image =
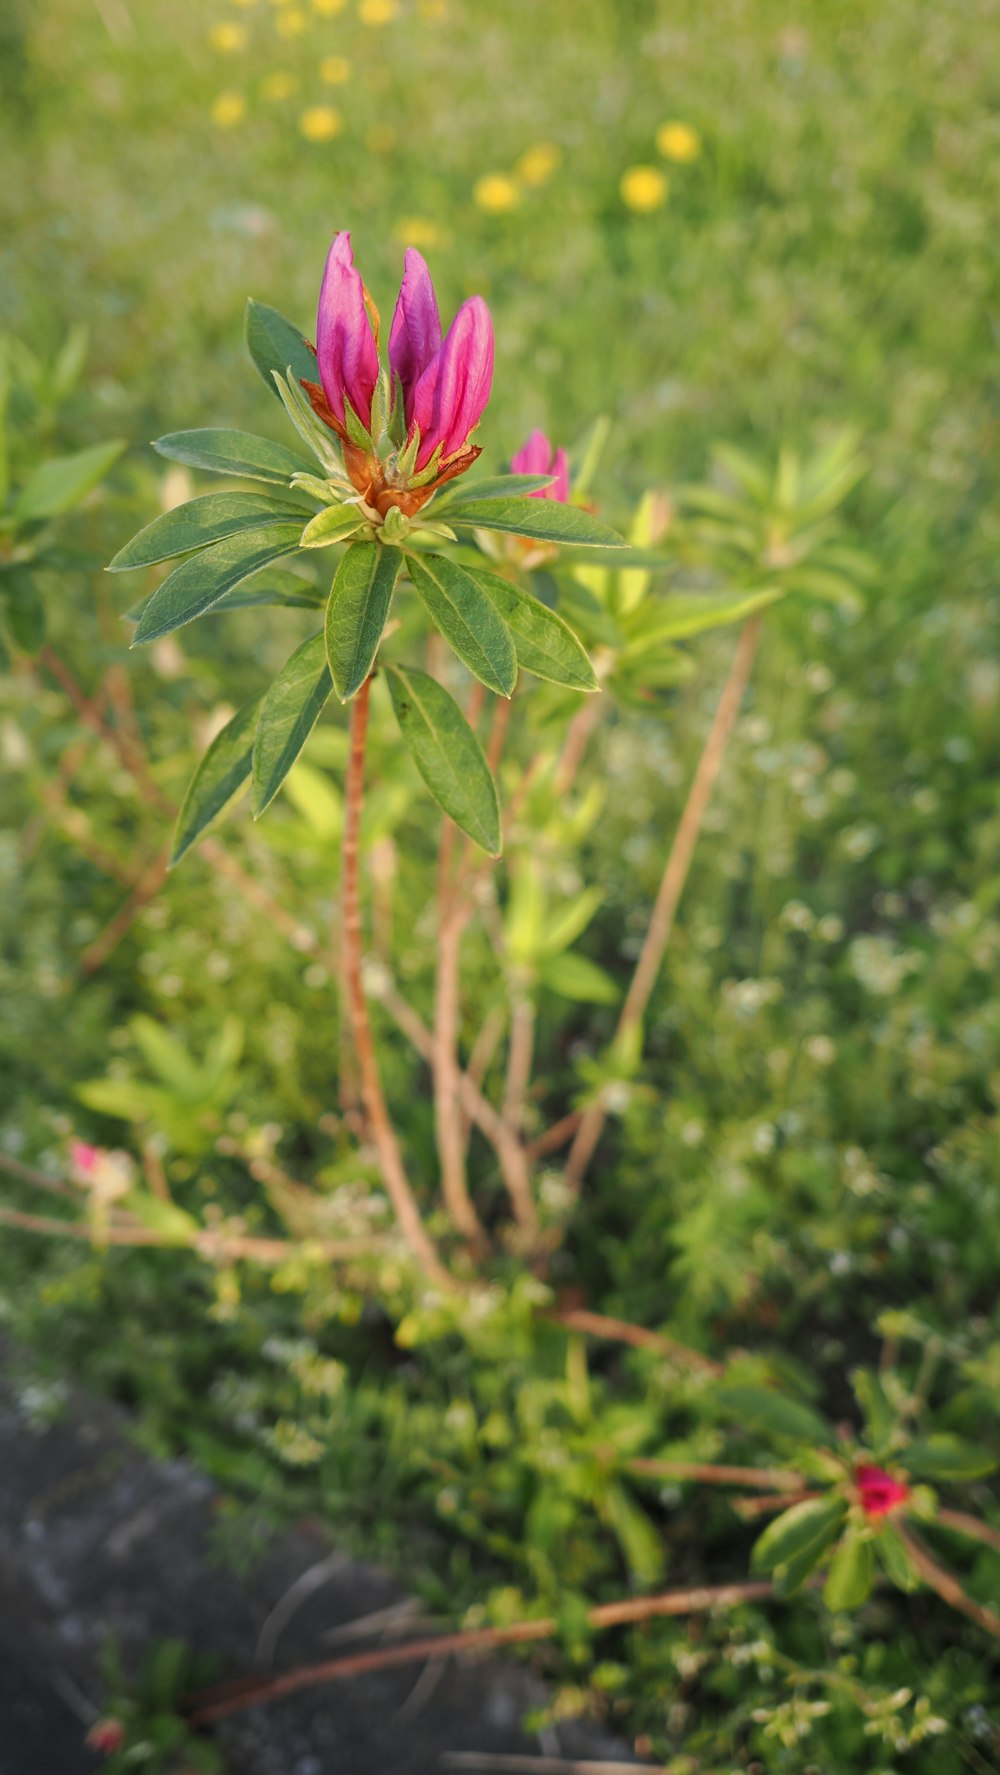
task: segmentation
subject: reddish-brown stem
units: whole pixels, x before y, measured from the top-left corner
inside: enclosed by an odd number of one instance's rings
[[[962,1613],[994,1637],[1000,1637],[1000,1617],[992,1610],[980,1604],[967,1593],[955,1575],[935,1561],[928,1551],[912,1532],[900,1527],[899,1532],[904,1542],[914,1569],[925,1584],[957,1611]]]
[[[686,1367],[708,1373],[719,1374],[723,1372],[722,1366],[699,1351],[684,1345],[665,1334],[584,1309],[573,1308],[553,1311],[545,1316],[566,1329],[647,1350],[675,1361]]]
[[[553,788],[557,796],[565,795],[573,784],[583,758],[586,747],[604,712],[605,700],[601,694],[589,694],[585,698],[570,723],[561,752],[557,761],[553,777]]]
[[[777,1513],[800,1503],[812,1501],[824,1497],[824,1491],[803,1489],[774,1495],[764,1494],[730,1500],[733,1508],[744,1521],[753,1521],[764,1515]]]
[[[515,1216],[521,1226],[533,1234],[537,1229],[537,1216],[531,1190],[530,1172],[521,1142],[467,1073],[460,1072],[458,1082],[460,1100],[464,1110],[494,1148]],[[382,985],[380,1001],[414,1048],[428,1064],[432,1062],[433,1038],[420,1017],[392,986]]]
[[[331,1262],[369,1256],[389,1250],[386,1241],[372,1238],[346,1239],[342,1241],[320,1240],[292,1241],[262,1238],[204,1230],[196,1232],[188,1240],[180,1240],[137,1222],[112,1221],[101,1230],[103,1243],[132,1248],[141,1247],[192,1250],[211,1260],[247,1259],[265,1264],[281,1264],[302,1252]],[[34,1215],[0,1205],[0,1224],[50,1237],[66,1237],[83,1242],[93,1242],[93,1230],[88,1223]]]
[[[364,792],[365,751],[371,681],[369,677],[351,703],[349,760],[345,788],[345,809],[342,857],[342,923],[343,963],[349,1013],[361,1083],[362,1099],[384,1182],[405,1241],[427,1277],[440,1286],[452,1289],[455,1285],[423,1223],[406,1172],[385,1101],[363,985],[362,927],[360,897],[360,823]]]
[[[438,875],[438,947],[433,1038],[431,1056],[434,1090],[436,1134],[443,1198],[453,1221],[473,1255],[483,1257],[490,1245],[468,1189],[460,1093],[460,1072],[458,1053],[461,936],[464,923],[452,880],[455,831],[452,821],[443,816]]]
[[[615,1033],[615,1043],[621,1043],[634,1033],[643,1020],[667,947],[702,826],[751,674],[763,621],[759,613],[750,617],[743,627],[728,676],[671,845],[643,944]],[[578,1194],[604,1125],[607,1110],[600,1096],[585,1109],[565,1166],[565,1181],[572,1195]]]
[[[574,1134],[581,1120],[581,1112],[574,1111],[559,1120],[535,1139],[527,1143],[525,1149],[529,1162],[533,1162],[564,1145]]]
[[[245,1679],[207,1689],[188,1698],[188,1717],[199,1723],[209,1723],[236,1712],[323,1683],[349,1679],[375,1671],[415,1662],[552,1638],[559,1629],[555,1619],[537,1619],[501,1626],[426,1637],[400,1645],[358,1653],[251,1682]],[[587,1623],[596,1631],[662,1617],[680,1616],[769,1599],[774,1594],[770,1581],[760,1581],[697,1587],[642,1597],[634,1597],[589,1609]]]
[[[940,1508],[934,1520],[935,1524],[981,1542],[1000,1553],[1000,1532],[978,1518],[966,1513],[946,1508]]]
[[[487,1072],[503,1037],[507,1021],[507,1012],[504,1006],[496,1005],[486,1016],[473,1042],[465,1070],[469,1080],[476,1089],[480,1091]],[[467,1148],[473,1120],[463,1105],[462,1119],[463,1125],[463,1136]]]
[[[520,1130],[526,1094],[530,1083],[534,1048],[535,1012],[533,1000],[522,988],[515,988],[511,1016],[511,1027],[506,1078],[501,1114],[505,1122],[516,1131]]]
[[[802,1476],[784,1469],[745,1467],[639,1457],[627,1462],[629,1471],[638,1476],[674,1479],[678,1481],[740,1486],[767,1491],[790,1493],[802,1488]]]
[[[153,900],[161,888],[167,872],[168,853],[164,852],[154,860],[142,874],[117,912],[99,934],[80,955],[80,967],[85,974],[94,973],[101,967],[122,940],[143,908]]]

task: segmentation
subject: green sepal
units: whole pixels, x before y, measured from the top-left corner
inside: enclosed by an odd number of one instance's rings
[[[418,770],[435,801],[463,832],[491,856],[499,856],[501,849],[500,816],[496,788],[481,745],[454,699],[434,678],[414,668],[388,667],[385,673],[399,726]]]
[[[305,445],[312,452],[323,468],[336,477],[343,477],[343,467],[334,436],[316,415],[304,391],[291,374],[274,371],[273,376],[274,386],[288,417]]]
[[[300,547],[307,549],[326,547],[342,541],[353,535],[369,521],[356,504],[342,503],[327,506],[312,518],[303,530],[300,539]]]

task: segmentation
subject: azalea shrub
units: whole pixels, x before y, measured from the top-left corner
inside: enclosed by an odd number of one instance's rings
[[[672,1769],[987,1769],[996,1754],[997,1512],[995,823],[995,612],[985,589],[978,495],[956,466],[976,408],[962,380],[925,465],[909,432],[947,352],[924,313],[887,444],[858,364],[843,402],[800,326],[778,367],[732,323],[712,362],[739,365],[705,412],[638,362],[663,319],[638,309],[631,383],[598,273],[573,282],[579,365],[566,348],[551,401],[513,364],[525,317],[474,231],[449,253],[463,298],[444,327],[430,271],[436,244],[417,223],[370,253],[372,296],[343,229],[308,274],[320,286],[315,326],[264,301],[302,276],[265,254],[243,324],[251,372],[239,382],[236,307],[209,328],[176,305],[169,324],[205,335],[148,405],[164,435],[121,461],[122,399],[100,374],[111,342],[70,332],[46,357],[11,336],[4,348],[7,451],[0,530],[6,756],[19,835],[1,852],[10,934],[0,1032],[13,1108],[3,1146],[2,1315],[34,1354],[31,1409],[59,1408],[37,1371],[68,1369],[126,1400],[150,1449],[195,1458],[220,1484],[219,1550],[246,1563],[277,1524],[314,1512],[337,1540],[396,1566],[440,1625],[530,1645],[552,1695],[535,1726],[589,1713]],[[168,1682],[114,1672],[93,1743],[122,1768],[152,1734],[163,1763],[215,1760],[177,1647]],[[660,132],[697,264],[699,216],[765,186],[755,164],[702,160],[699,132],[673,119]],[[524,203],[515,263],[554,289],[561,269],[524,196],[553,176],[553,159],[476,189],[483,216]],[[666,202],[667,174],[637,163],[620,180],[631,286],[653,287],[640,230]],[[780,396],[809,360],[814,380],[808,426]],[[955,595],[942,597],[941,535],[951,537]],[[212,113],[219,131],[241,126],[233,92]],[[402,276],[387,328],[375,302]]]

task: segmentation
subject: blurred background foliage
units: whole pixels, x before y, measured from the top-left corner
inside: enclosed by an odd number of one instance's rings
[[[612,430],[590,497],[622,526],[651,489],[669,519],[663,550],[721,587],[752,584],[770,533],[718,509],[740,490],[733,445],[769,476],[852,426],[869,465],[842,510],[859,604],[790,597],[774,611],[647,1023],[648,1061],[619,1102],[556,1275],[598,1310],[666,1329],[713,1354],[749,1349],[764,1375],[857,1426],[850,1371],[886,1354],[944,1429],[995,1443],[999,1406],[1000,810],[996,343],[999,6],[901,0],[552,0],[302,0],[168,4],[166,0],[8,0],[0,24],[0,266],[0,321],[7,328],[12,502],[43,460],[127,439],[135,446],[97,493],[80,484],[52,514],[36,573],[52,643],[88,696],[107,678],[120,712],[131,693],[152,771],[145,783],[96,742],[53,674],[30,665],[8,605],[15,663],[4,683],[0,1049],[4,1152],[58,1171],[73,1133],[166,1163],[181,1212],[298,1228],[283,1177],[307,1175],[352,1226],[369,1216],[373,1174],[336,1117],[337,1005],[325,939],[335,912],[345,730],[340,715],[324,724],[263,829],[234,820],[216,841],[270,900],[258,905],[201,850],[161,886],[156,863],[195,754],[289,650],[289,616],[246,610],[126,660],[120,615],[130,596],[99,569],[132,530],[191,486],[140,446],[168,428],[220,424],[276,431],[277,412],[245,361],[239,314],[250,293],[310,328],[323,251],[344,225],[386,316],[407,242],[430,259],[445,309],[482,290],[498,325],[496,390],[479,441],[499,468],[536,423],[571,445],[603,411]],[[178,1254],[92,1251],[4,1232],[0,1315],[33,1352],[37,1409],[58,1405],[59,1374],[82,1372],[134,1406],[150,1447],[194,1453],[228,1489],[219,1537],[232,1557],[275,1520],[320,1506],[338,1534],[394,1561],[442,1614],[563,1609],[554,1711],[597,1710],[674,1770],[990,1770],[1000,1765],[996,1656],[980,1631],[929,1599],[878,1591],[859,1616],[826,1615],[817,1599],[589,1642],[580,1609],[635,1584],[742,1572],[755,1533],[714,1490],[612,1484],[594,1449],[718,1457],[721,1432],[696,1380],[644,1351],[582,1353],[515,1289],[495,1330],[432,1323],[386,1275],[390,1314],[308,1265],[241,1273]],[[571,807],[553,807],[543,885],[549,906],[597,890],[573,952],[592,965],[590,1000],[538,983],[538,1069],[548,1110],[567,1109],[614,1026],[603,981],[626,978],[735,638],[732,629],[684,643],[694,669],[645,713],[624,695],[594,740]],[[434,825],[379,720],[367,841],[400,982],[427,1007]],[[385,1068],[418,1185],[435,1175],[426,1077],[384,1021]],[[489,943],[468,938],[467,1046],[496,992]],[[997,1596],[1000,1557],[951,1547],[972,1594]],[[104,933],[140,877],[151,890],[112,949]],[[976,1509],[997,1522],[996,1498],[977,1482]]]

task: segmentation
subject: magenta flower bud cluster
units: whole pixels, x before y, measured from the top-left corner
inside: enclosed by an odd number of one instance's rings
[[[404,423],[396,461],[409,463],[404,473],[387,473],[377,450],[375,403],[381,375],[377,314],[353,261],[349,232],[338,233],[329,251],[319,299],[316,348],[320,388],[306,384],[316,412],[340,435],[350,478],[378,508],[422,503],[434,488],[470,466],[479,452],[469,441],[490,398],[494,361],[494,333],[489,310],[480,295],[465,301],[444,337],[429,267],[413,247],[406,251],[404,275],[390,328],[388,351],[392,396],[390,412],[401,397]],[[420,488],[418,500],[406,496],[429,470],[429,483]]]

